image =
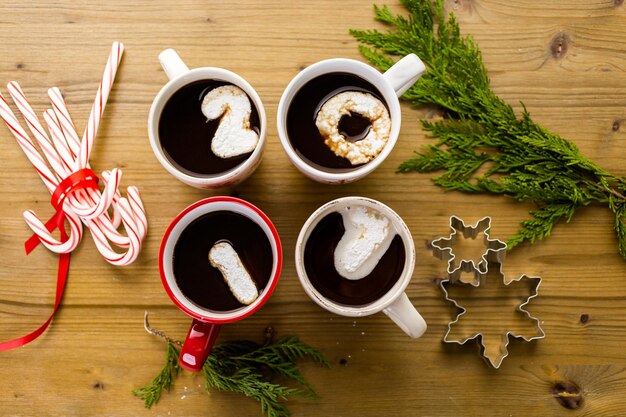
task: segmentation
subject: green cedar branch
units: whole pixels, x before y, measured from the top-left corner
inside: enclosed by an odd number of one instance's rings
[[[169,392],[173,384],[173,379],[178,375],[181,370],[180,366],[178,364],[179,356],[179,352],[172,342],[168,341],[166,355],[166,360],[163,368],[156,377],[152,380],[150,384],[138,389],[132,391],[133,394],[140,397],[144,400],[144,404],[147,409],[158,402],[161,396],[162,391],[165,390]]]
[[[609,173],[581,154],[575,145],[534,122],[525,107],[519,118],[511,107],[494,93],[478,47],[470,36],[462,36],[454,14],[444,15],[443,0],[401,0],[409,12],[408,16],[393,14],[387,6],[374,8],[376,19],[392,27],[388,30],[350,30],[351,34],[360,42],[359,50],[374,65],[384,71],[394,64],[396,57],[415,53],[425,62],[428,71],[402,96],[414,106],[435,105],[442,109],[444,116],[432,121],[422,120],[423,128],[436,142],[423,148],[399,166],[398,172],[444,172],[432,179],[435,184],[448,190],[505,195],[520,201],[534,201],[539,208],[530,212],[531,218],[523,221],[519,230],[508,241],[509,249],[526,241],[531,243],[549,236],[554,226],[561,220],[569,221],[578,208],[594,203],[606,204],[615,215],[615,228],[621,256],[626,257],[626,178]]]
[[[313,386],[304,378],[295,361],[307,357],[329,368],[328,362],[318,350],[302,342],[295,336],[287,336],[273,343],[268,342],[263,345],[250,341],[229,341],[214,347],[203,368],[206,391],[214,389],[239,393],[255,399],[261,404],[261,412],[269,417],[287,417],[290,413],[283,402],[295,396],[311,399],[318,398]],[[142,398],[147,409],[157,403],[163,390],[170,391],[174,378],[181,371],[178,365],[179,351],[172,342],[168,341],[166,364],[157,377],[152,380],[151,384],[132,392]],[[275,376],[300,384],[303,388],[288,387],[272,381]]]

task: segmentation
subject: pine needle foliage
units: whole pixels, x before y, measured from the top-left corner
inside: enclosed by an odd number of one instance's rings
[[[144,400],[144,404],[147,409],[158,402],[161,396],[162,391],[165,390],[169,392],[172,386],[174,378],[178,375],[181,370],[180,366],[178,364],[179,356],[179,352],[172,342],[168,342],[166,354],[166,360],[163,368],[156,377],[152,380],[150,384],[138,389],[134,390],[133,394],[140,397]]]
[[[410,15],[395,15],[386,7],[373,6],[376,19],[389,25],[390,30],[350,30],[351,34],[360,42],[359,50],[372,64],[384,71],[392,66],[396,57],[416,53],[427,66],[427,72],[402,96],[414,106],[435,105],[443,110],[444,117],[433,120],[422,120],[423,129],[437,142],[424,147],[399,166],[398,172],[444,172],[433,178],[435,184],[448,190],[505,195],[520,201],[533,201],[538,209],[530,211],[531,217],[521,222],[521,227],[508,241],[509,249],[525,241],[532,243],[549,236],[554,226],[561,220],[569,221],[578,208],[594,203],[606,204],[615,216],[615,226],[620,254],[626,259],[626,177],[612,175],[584,156],[573,143],[551,132],[534,122],[525,106],[519,118],[511,106],[494,94],[479,48],[470,36],[462,36],[454,14],[444,15],[443,0],[401,0]]]
[[[203,368],[206,391],[213,389],[239,393],[257,400],[261,406],[261,412],[269,417],[288,417],[289,412],[284,402],[293,396],[316,399],[317,395],[313,387],[304,377],[297,366],[296,361],[307,357],[327,367],[328,363],[320,352],[299,340],[296,336],[287,336],[277,341],[263,345],[250,341],[229,341],[214,347]],[[134,394],[144,399],[145,406],[149,408],[158,401],[163,390],[170,390],[173,379],[179,372],[178,362],[179,350],[169,341],[165,366],[151,384],[134,391]],[[302,388],[287,387],[273,381],[274,376],[300,384]]]

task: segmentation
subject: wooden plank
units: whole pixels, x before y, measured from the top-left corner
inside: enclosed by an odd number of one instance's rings
[[[426,243],[449,233],[448,220],[452,213],[471,223],[487,215],[493,216],[492,237],[507,240],[534,206],[504,198],[447,193],[432,185],[428,175],[394,173],[396,167],[422,145],[429,143],[418,120],[435,116],[436,109],[413,109],[404,103],[402,132],[396,148],[376,172],[357,183],[334,187],[311,182],[294,169],[280,146],[275,125],[277,103],[288,81],[307,65],[332,56],[362,59],[347,29],[384,27],[373,20],[371,2],[359,0],[301,2],[240,0],[225,2],[142,0],[131,2],[45,1],[34,4],[8,0],[0,2],[0,82],[18,79],[38,113],[46,109],[45,89],[59,85],[79,129],[86,123],[111,40],[124,40],[126,53],[102,123],[91,163],[97,172],[117,166],[124,170],[123,186],[139,185],[148,212],[150,228],[138,262],[126,268],[111,267],[100,258],[88,232],[72,258],[71,272],[62,307],[49,330],[30,346],[0,354],[0,410],[7,415],[177,415],[261,415],[255,401],[219,391],[206,396],[201,376],[183,375],[155,408],[146,411],[130,391],[150,381],[164,362],[164,343],[142,330],[143,311],[151,311],[152,324],[176,338],[184,338],[190,319],[174,307],[163,290],[158,273],[157,254],[161,237],[172,218],[187,205],[206,196],[231,193],[260,206],[277,225],[285,251],[284,268],[278,288],[268,304],[251,318],[224,328],[219,340],[245,339],[262,340],[264,328],[271,325],[279,335],[296,334],[322,351],[333,365],[329,371],[306,361],[302,371],[319,390],[320,401],[293,400],[288,403],[293,415],[363,416],[566,415],[571,407],[586,415],[621,415],[626,407],[623,392],[626,387],[626,288],[626,263],[617,253],[611,213],[604,206],[582,208],[570,224],[558,225],[550,239],[509,252],[503,269],[509,279],[525,274],[543,276],[539,297],[530,302],[529,311],[540,319],[547,338],[529,343],[513,341],[500,370],[492,370],[481,361],[476,343],[459,346],[440,342],[456,311],[445,299],[438,285],[446,266],[431,255]],[[480,47],[496,93],[521,113],[523,101],[535,120],[578,145],[584,154],[614,174],[626,175],[626,9],[621,1],[603,0],[562,2],[483,0],[449,0],[445,6],[456,13],[463,33],[472,35]],[[382,314],[356,319],[334,316],[308,300],[295,274],[293,251],[301,225],[320,204],[344,195],[363,195],[387,203],[403,217],[414,235],[418,262],[408,294],[430,326],[422,339],[411,341]],[[252,178],[234,189],[215,191],[194,190],[169,176],[153,155],[145,132],[150,104],[166,79],[155,57],[165,47],[175,47],[190,67],[213,65],[237,71],[254,85],[266,106],[269,127],[265,159]],[[0,341],[23,334],[45,320],[52,308],[57,257],[40,247],[27,258],[21,247],[29,232],[21,217],[24,210],[33,209],[43,218],[51,215],[47,192],[8,132],[0,132],[0,252]],[[404,12],[397,0],[390,3],[393,11]]]

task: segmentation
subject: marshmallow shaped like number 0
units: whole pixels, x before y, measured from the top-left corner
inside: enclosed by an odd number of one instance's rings
[[[211,90],[204,98],[201,105],[202,112],[208,120],[220,119],[218,127],[211,142],[211,150],[217,156],[225,159],[245,154],[253,151],[257,145],[259,138],[257,133],[250,128],[251,106],[250,100],[243,90],[233,85],[224,85]]]
[[[338,156],[348,159],[352,165],[364,164],[375,158],[382,150],[389,139],[391,128],[391,121],[388,110],[380,100],[368,93],[348,91],[337,94],[324,103],[317,115],[315,123],[327,147]],[[371,124],[371,128],[363,140],[351,142],[345,138],[339,129],[339,124],[343,116],[348,116],[352,113],[356,113],[368,119]]]

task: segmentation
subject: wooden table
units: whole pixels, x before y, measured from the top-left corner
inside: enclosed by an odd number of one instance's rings
[[[118,166],[124,170],[123,186],[138,185],[148,211],[150,230],[137,263],[123,269],[103,262],[88,233],[72,257],[71,272],[61,308],[48,331],[29,346],[0,354],[0,415],[134,416],[141,415],[190,415],[261,416],[257,402],[224,392],[205,393],[201,376],[184,374],[150,411],[130,391],[149,382],[163,364],[165,343],[143,331],[143,311],[150,311],[152,324],[176,338],[184,338],[190,319],[172,305],[163,289],[158,275],[157,252],[163,232],[173,217],[189,203],[219,193],[192,189],[169,176],[151,152],[146,129],[149,104],[166,80],[156,55],[167,47],[175,48],[190,66],[222,66],[243,75],[255,87],[265,104],[269,120],[267,152],[259,169],[246,183],[221,193],[233,193],[261,207],[275,221],[285,248],[284,268],[279,286],[268,304],[252,318],[224,328],[219,340],[246,338],[260,341],[267,325],[281,335],[296,334],[322,351],[333,365],[329,371],[306,361],[302,370],[318,389],[320,401],[295,400],[288,403],[293,416],[623,415],[626,409],[626,262],[617,253],[610,212],[602,206],[583,208],[569,224],[559,225],[550,239],[511,251],[504,264],[507,276],[516,277],[524,273],[543,277],[539,295],[528,308],[541,322],[547,338],[530,343],[512,342],[509,356],[498,371],[490,368],[480,359],[476,345],[447,345],[440,341],[455,311],[445,300],[437,284],[446,266],[432,256],[425,243],[448,233],[448,217],[454,214],[471,223],[487,215],[493,216],[492,237],[507,240],[532,206],[503,198],[447,193],[431,184],[429,175],[393,173],[396,167],[421,145],[428,143],[418,121],[429,114],[403,104],[403,129],[394,152],[376,172],[351,185],[325,186],[306,179],[290,164],[278,141],[275,124],[277,103],[285,86],[304,66],[332,56],[361,59],[348,28],[376,28],[370,0],[322,0],[307,2],[238,0],[217,2],[197,1],[60,1],[30,2],[4,0],[0,5],[0,80],[19,80],[38,113],[46,108],[46,88],[59,85],[79,129],[84,127],[112,40],[123,40],[127,50],[103,120],[91,160],[96,172]],[[464,33],[473,35],[481,49],[496,92],[520,112],[522,100],[536,121],[576,143],[586,155],[611,172],[626,176],[626,10],[622,0],[601,0],[570,2],[540,1],[455,0],[445,2],[456,13]],[[326,201],[345,195],[363,195],[387,203],[404,218],[413,234],[419,259],[408,294],[430,326],[422,339],[410,340],[382,314],[356,320],[332,315],[308,300],[295,275],[293,252],[298,231],[311,212]],[[0,128],[0,251],[0,340],[24,335],[45,320],[53,306],[57,257],[41,247],[27,258],[21,248],[29,233],[20,213],[31,208],[45,218],[52,214],[48,194],[6,128]],[[566,410],[557,398],[562,392],[580,392],[577,411]],[[404,10],[393,0],[393,10]]]

